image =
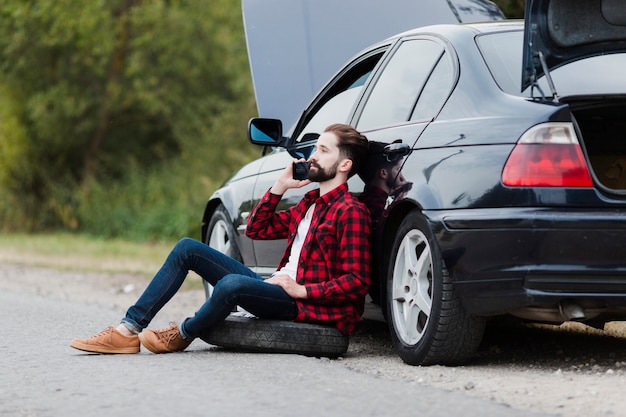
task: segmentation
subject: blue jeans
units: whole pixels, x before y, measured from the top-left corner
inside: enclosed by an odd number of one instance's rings
[[[263,278],[241,263],[199,241],[184,237],[177,243],[158,272],[135,304],[129,308],[121,323],[137,334],[147,327],[159,310],[171,299],[181,286],[189,271],[195,272],[214,287],[213,293],[193,316],[185,319],[180,326],[181,335],[187,339],[194,339],[220,321],[224,320],[237,304],[259,318],[294,320],[297,315],[297,307],[295,301],[279,286],[263,282]]]

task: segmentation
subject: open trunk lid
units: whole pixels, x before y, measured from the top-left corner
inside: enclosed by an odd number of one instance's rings
[[[527,0],[525,14],[525,26],[522,77],[522,92],[548,71],[577,60],[594,56],[626,51],[626,2],[622,0]]]

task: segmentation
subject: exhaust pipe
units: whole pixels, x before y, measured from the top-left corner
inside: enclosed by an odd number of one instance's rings
[[[583,321],[587,318],[584,309],[578,304],[570,300],[564,300],[559,303],[559,311],[562,317],[567,321]]]

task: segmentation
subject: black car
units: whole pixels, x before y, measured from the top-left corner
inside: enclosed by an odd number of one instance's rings
[[[518,21],[423,27],[377,43],[350,60],[310,103],[295,126],[283,135],[279,120],[252,119],[249,131],[251,142],[265,146],[264,156],[240,169],[210,197],[204,214],[203,239],[261,273],[270,273],[277,264],[285,246],[285,241],[252,241],[243,235],[248,213],[293,156],[308,156],[316,136],[332,122],[350,123],[372,141],[369,168],[350,181],[350,189],[370,206],[374,220],[374,282],[370,293],[385,313],[397,353],[409,364],[458,364],[470,358],[480,344],[487,318],[509,314],[532,322],[555,323],[576,320],[598,327],[609,321],[624,319],[626,312],[626,53],[626,4],[616,0],[527,0],[526,23]],[[281,201],[283,207],[296,203],[309,188],[290,191]]]

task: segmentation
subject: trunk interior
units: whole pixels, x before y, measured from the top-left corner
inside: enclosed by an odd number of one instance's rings
[[[623,98],[619,101],[605,99],[592,103],[571,103],[571,108],[581,133],[584,147],[588,156],[592,171],[601,185],[613,191],[626,191],[626,99]]]

